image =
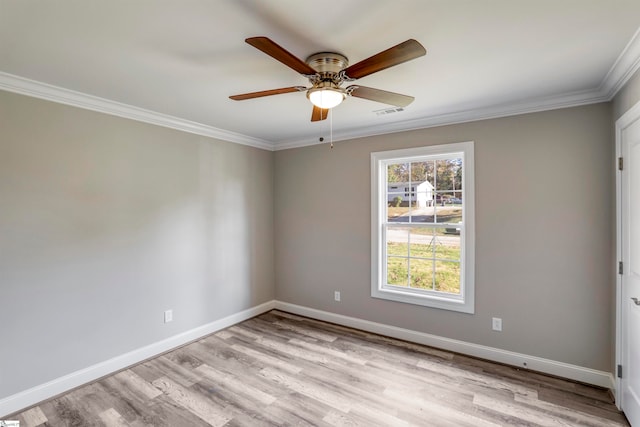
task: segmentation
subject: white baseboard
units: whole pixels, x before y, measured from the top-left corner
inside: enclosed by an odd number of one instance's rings
[[[0,400],[0,420],[2,414],[11,414],[77,387],[95,380],[215,332],[271,310],[276,309],[324,321],[421,344],[519,367],[525,367],[532,370],[615,390],[615,380],[611,373],[528,355],[447,338],[346,316],[279,301],[270,301],[262,304],[127,353],[72,373],[10,396]]]
[[[430,346],[488,360],[528,369],[597,386],[615,390],[615,380],[611,373],[533,356],[434,335],[401,328],[297,305],[283,302],[275,301],[275,308],[279,310],[370,332],[407,341]]]
[[[106,375],[113,373],[180,346],[273,309],[276,301],[270,301],[226,317],[132,351],[83,369],[7,397],[0,401],[0,420],[3,414],[11,414],[77,387],[94,381]]]

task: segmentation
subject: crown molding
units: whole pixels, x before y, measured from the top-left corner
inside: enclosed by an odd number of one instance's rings
[[[497,118],[611,101],[619,91],[640,68],[640,27],[620,54],[597,88],[589,91],[575,92],[513,104],[484,107],[392,123],[350,129],[334,132],[334,142],[386,134]],[[178,130],[203,136],[254,147],[270,151],[275,151],[321,144],[315,137],[309,138],[273,142],[179,118],[102,98],[28,79],[6,73],[0,72],[0,89],[46,100]]]
[[[562,95],[536,99],[530,101],[505,105],[484,107],[439,115],[433,115],[421,118],[392,123],[350,129],[333,133],[333,143],[352,139],[368,137],[392,133],[416,130],[505,117],[579,106],[610,101],[608,95],[599,91],[582,91]],[[275,144],[275,151],[321,144],[326,144],[327,142],[319,142],[317,138],[305,139],[281,141]]]
[[[598,90],[606,95],[608,100],[611,100],[628,81],[640,68],[640,27],[638,29],[618,57],[604,78]]]
[[[273,151],[273,143],[260,139],[191,121],[98,97],[6,73],[0,71],[0,90],[3,90],[67,105],[160,126],[220,140],[236,143],[266,150]]]
[[[334,132],[333,142],[337,142],[352,139],[421,129],[517,115],[592,104],[611,101],[619,91],[640,68],[640,28],[638,28],[605,76],[598,88],[588,91],[575,92],[513,104],[498,106],[491,106],[427,117],[388,124],[358,128]],[[276,151],[326,143],[313,139],[286,140],[275,143],[274,150]]]

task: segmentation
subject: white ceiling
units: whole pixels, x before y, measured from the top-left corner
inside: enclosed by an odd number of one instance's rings
[[[333,111],[332,123],[334,140],[608,100],[640,65],[640,0],[325,0],[320,2],[297,0],[0,0],[0,88],[269,149],[308,145],[329,134],[329,121],[310,123],[311,105],[303,93],[292,93],[244,101],[231,101],[228,95],[306,84],[305,78],[244,42],[246,37],[267,36],[303,60],[318,51],[334,51],[346,55],[352,64],[412,37],[424,45],[428,55],[357,80],[363,85],[414,96],[416,100],[402,112],[384,115],[373,113],[388,106],[351,97]]]

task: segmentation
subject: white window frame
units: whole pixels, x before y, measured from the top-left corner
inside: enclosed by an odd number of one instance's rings
[[[371,153],[371,236],[372,240],[371,269],[372,276],[371,297],[473,314],[474,312],[475,244],[474,141],[465,142]],[[427,160],[446,155],[454,155],[462,158],[462,187],[463,225],[460,229],[461,243],[461,264],[460,295],[455,295],[442,292],[408,288],[386,285],[386,241],[384,224],[387,220],[387,165],[400,162],[408,163]]]

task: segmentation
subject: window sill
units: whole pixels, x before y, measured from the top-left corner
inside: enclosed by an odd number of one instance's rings
[[[454,297],[448,298],[444,296],[428,295],[426,294],[422,295],[414,292],[391,289],[373,289],[371,296],[374,298],[382,299],[411,304],[465,313],[470,314],[474,314],[474,307],[473,303]]]

